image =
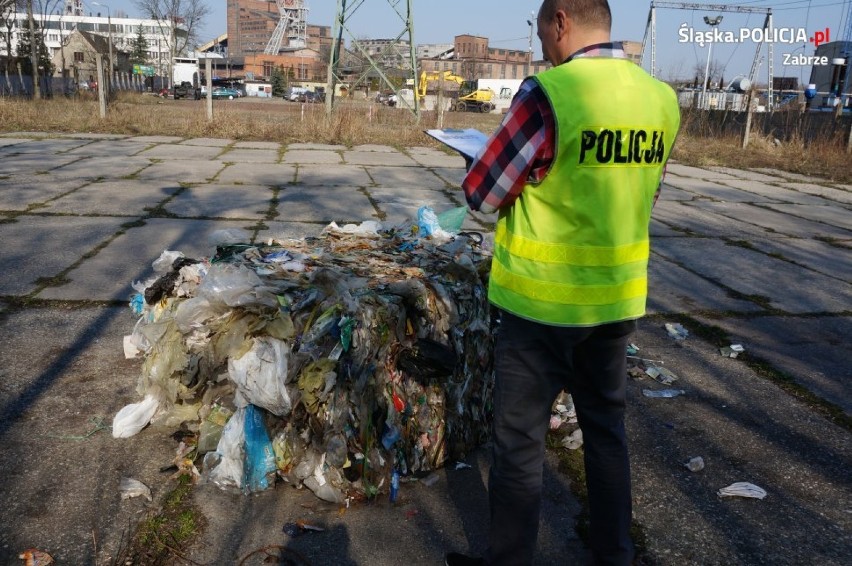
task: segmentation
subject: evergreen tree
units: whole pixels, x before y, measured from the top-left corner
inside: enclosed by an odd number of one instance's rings
[[[273,68],[270,78],[272,89],[272,97],[280,97],[284,95],[284,92],[287,86],[287,82],[284,70],[281,66]]]
[[[130,48],[129,61],[131,65],[145,65],[147,62],[147,54],[149,47],[148,39],[144,36],[142,24],[140,24],[137,29],[136,37],[130,41]]]
[[[52,75],[53,71],[53,66],[48,48],[46,47],[43,36],[39,29],[38,22],[34,22],[34,32],[36,47],[38,72],[43,75]],[[23,74],[28,75],[32,75],[32,69],[30,31],[28,27],[19,35],[18,44],[16,48],[17,58],[20,63]]]

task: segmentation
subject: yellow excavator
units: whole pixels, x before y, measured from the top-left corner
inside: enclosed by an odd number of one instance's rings
[[[459,85],[459,98],[452,104],[452,109],[459,112],[474,111],[486,113],[492,111],[495,107],[492,101],[495,94],[491,89],[476,89],[474,81],[468,81],[462,77],[455,75],[450,71],[423,71],[420,76],[418,86],[418,95],[422,103],[425,98],[430,83],[441,81],[453,82]]]

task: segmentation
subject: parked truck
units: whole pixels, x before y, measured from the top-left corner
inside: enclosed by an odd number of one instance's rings
[[[200,76],[198,58],[182,57],[175,57],[172,61],[172,95],[175,100],[182,98],[191,98],[197,100],[201,99]]]

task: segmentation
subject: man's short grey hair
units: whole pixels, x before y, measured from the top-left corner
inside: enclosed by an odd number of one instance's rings
[[[552,21],[555,17],[557,10],[561,9],[567,14],[578,24],[584,27],[603,29],[607,31],[611,31],[612,20],[611,11],[607,0],[544,0],[540,10],[540,15],[544,21]]]

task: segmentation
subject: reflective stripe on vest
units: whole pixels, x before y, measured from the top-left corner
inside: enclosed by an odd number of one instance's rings
[[[628,60],[584,57],[535,76],[550,101],[557,126],[557,147],[553,165],[541,184],[528,184],[512,206],[500,212],[495,237],[495,246],[488,297],[496,306],[522,317],[553,325],[588,326],[637,318],[645,312],[649,250],[648,227],[654,195],[679,127],[679,110],[674,92]]]

